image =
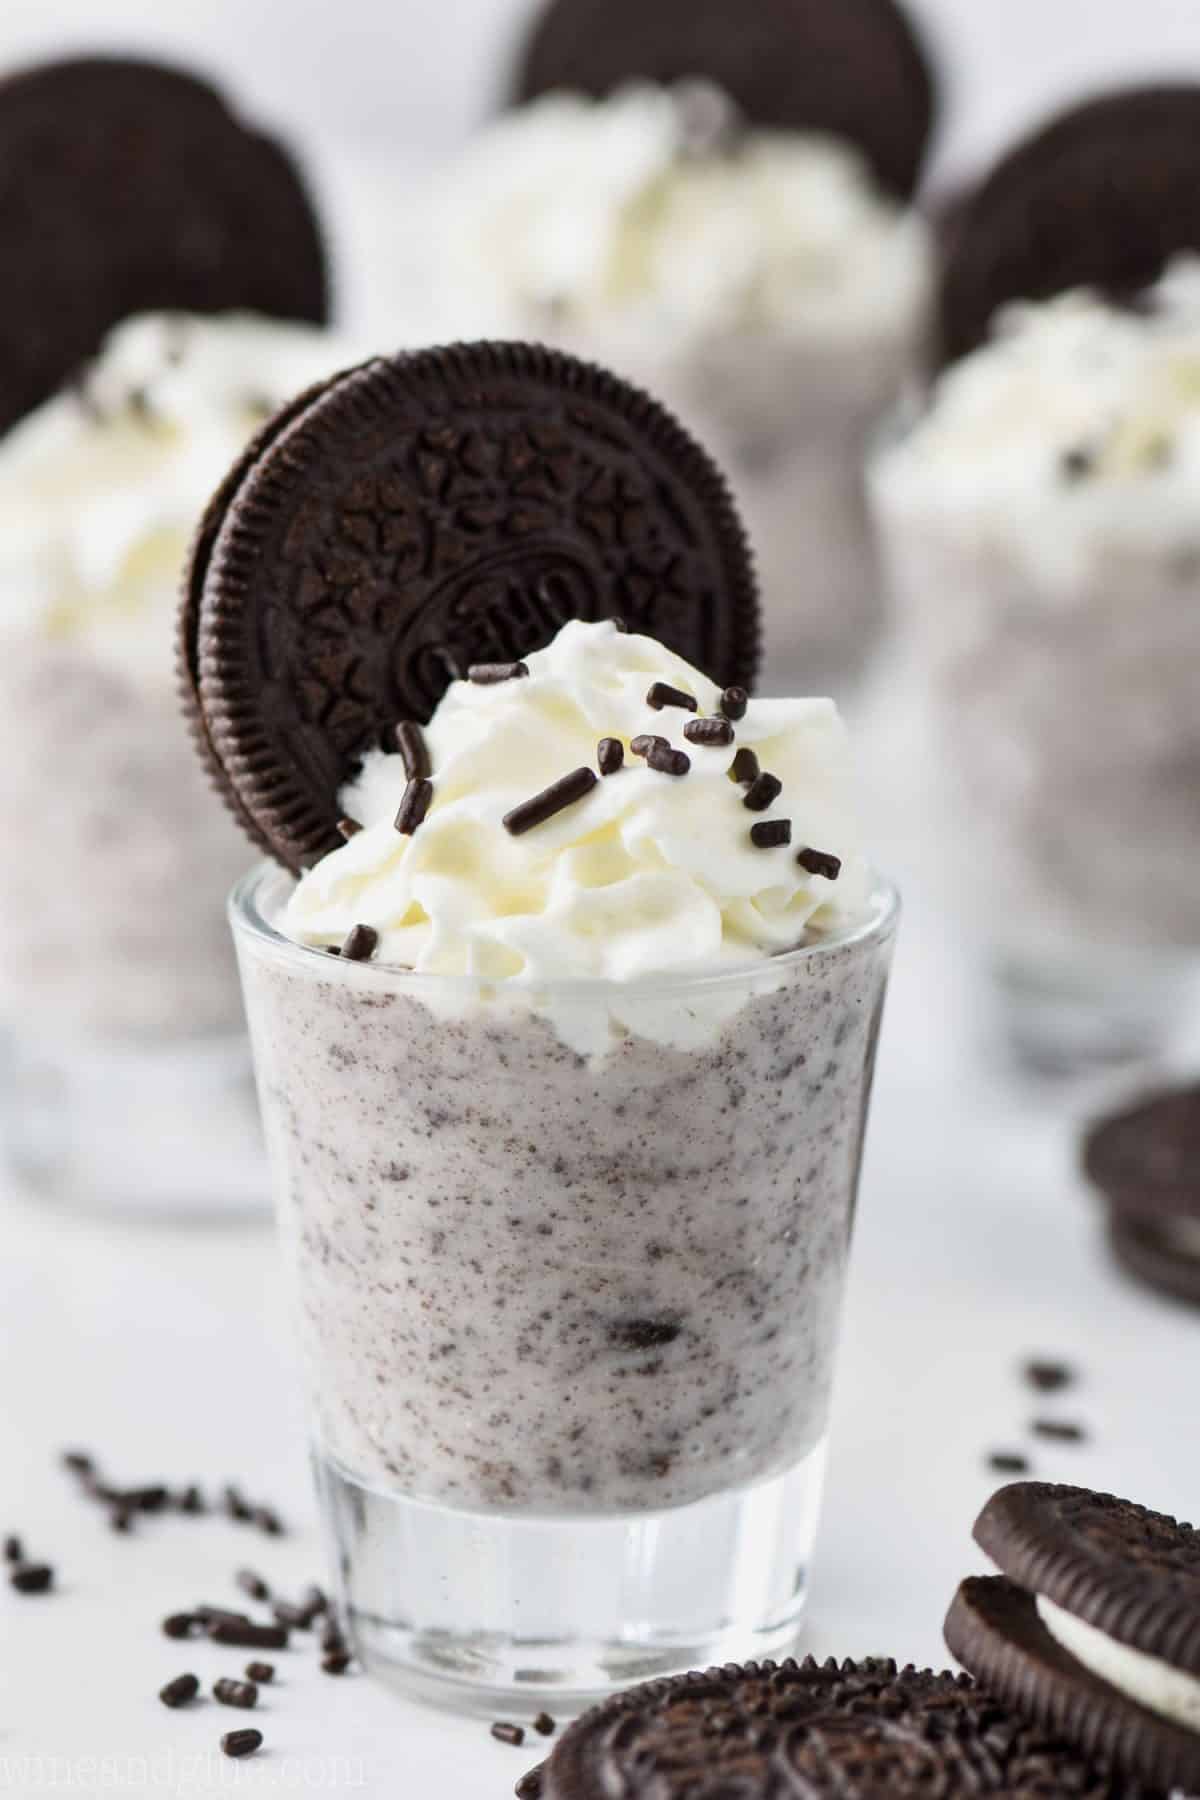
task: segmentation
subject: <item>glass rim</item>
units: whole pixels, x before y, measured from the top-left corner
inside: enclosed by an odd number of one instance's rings
[[[867,916],[844,929],[780,953],[731,966],[709,967],[700,970],[651,972],[624,981],[610,977],[541,977],[525,980],[470,974],[437,974],[389,964],[349,961],[331,957],[325,949],[299,944],[282,933],[266,916],[259,901],[272,884],[291,883],[295,878],[279,865],[265,860],[252,867],[232,888],[226,907],[235,938],[245,933],[280,961],[339,980],[378,982],[381,977],[443,993],[477,994],[482,989],[516,994],[563,994],[596,1000],[609,996],[705,992],[741,986],[845,949],[885,940],[893,934],[901,913],[901,897],[894,883],[871,867],[868,871],[869,895]]]

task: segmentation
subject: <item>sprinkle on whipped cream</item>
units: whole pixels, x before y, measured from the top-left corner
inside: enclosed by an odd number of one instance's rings
[[[736,753],[724,733],[708,742],[685,737],[688,725],[720,723],[721,689],[651,638],[578,621],[565,625],[549,648],[529,656],[521,680],[453,683],[423,735],[430,772],[420,832],[399,835],[397,815],[411,786],[405,754],[375,750],[342,796],[343,811],[363,827],[304,876],[289,900],[281,928],[297,942],[328,949],[359,925],[377,933],[376,961],[421,971],[524,986],[548,979],[630,979],[754,963],[860,921],[867,913],[867,878],[854,824],[847,745],[831,700],[748,700],[736,728]],[[829,847],[807,865],[788,848],[794,837]],[[767,815],[750,829],[745,805]],[[758,792],[738,784],[752,767]],[[679,699],[658,705],[665,690]]]

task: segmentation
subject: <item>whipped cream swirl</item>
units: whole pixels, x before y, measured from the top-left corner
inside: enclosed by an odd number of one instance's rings
[[[515,990],[557,981],[631,983],[647,977],[713,972],[754,963],[859,922],[867,912],[867,878],[855,831],[847,742],[836,707],[826,700],[751,700],[730,745],[706,746],[684,736],[689,720],[719,714],[721,691],[686,662],[648,637],[624,633],[611,623],[565,625],[551,646],[527,659],[528,676],[488,685],[453,683],[426,731],[434,796],[420,828],[405,837],[394,826],[408,777],[400,755],[374,751],[342,798],[347,815],[364,827],[301,879],[286,907],[281,929],[303,945],[334,947],[361,923],[379,934],[375,960],[431,974],[469,976]],[[513,836],[504,817],[566,773],[596,765],[599,741],[620,739],[624,765],[535,828]],[[752,812],[730,770],[737,750],[749,748],[782,788],[767,809]],[[630,748],[643,735],[660,737],[689,760],[687,774],[662,773]],[[751,828],[784,820],[791,823],[791,843],[759,848]],[[646,700],[656,682],[695,698],[697,712]],[[835,878],[805,867],[811,848],[842,864]]]
[[[731,333],[765,331],[813,341],[908,340],[929,298],[931,255],[925,224],[878,189],[853,145],[818,135],[737,128],[730,104],[715,90],[689,84],[669,89],[639,83],[600,102],[569,93],[550,94],[495,121],[466,151],[438,197],[447,297],[462,330],[526,332],[539,316],[550,329],[652,332],[692,342]]]
[[[131,319],[116,329],[78,380],[17,425],[0,443],[0,632],[84,644],[91,653],[156,690],[173,683],[173,624],[188,545],[208,499],[257,428],[291,396],[357,358],[338,338],[317,328],[236,313],[211,317],[157,313]]]

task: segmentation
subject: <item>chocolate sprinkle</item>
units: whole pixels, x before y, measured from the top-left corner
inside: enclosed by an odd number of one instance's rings
[[[680,708],[693,713],[698,712],[698,701],[691,696],[665,682],[658,681],[652,684],[646,695],[646,702],[653,710],[661,710],[668,707]]]
[[[20,1564],[13,1569],[10,1575],[10,1584],[18,1592],[29,1595],[45,1593],[51,1588],[53,1581],[53,1569],[47,1564]]]
[[[257,1684],[267,1684],[273,1681],[275,1672],[274,1665],[263,1661],[252,1661],[245,1666],[245,1675],[247,1679]]]
[[[268,1536],[275,1537],[284,1535],[284,1526],[278,1514],[271,1507],[261,1505],[254,1508],[252,1514],[252,1520],[258,1529]]]
[[[325,1673],[336,1676],[340,1675],[346,1672],[352,1660],[352,1656],[348,1648],[328,1652],[323,1656],[321,1666]]]
[[[1030,1466],[1028,1459],[1019,1452],[991,1452],[987,1459],[988,1466],[993,1472],[1005,1474],[1019,1475],[1028,1473]]]
[[[209,1637],[214,1642],[232,1647],[281,1650],[288,1647],[288,1630],[280,1625],[260,1625],[248,1620],[237,1621],[229,1618],[214,1621],[209,1627]]]
[[[528,666],[522,660],[508,663],[483,663],[469,665],[468,678],[473,685],[494,685],[530,676]]]
[[[375,929],[367,925],[359,923],[354,926],[342,944],[340,953],[345,959],[353,961],[369,961],[373,956],[378,945],[379,935]]]
[[[495,1721],[490,1728],[490,1735],[499,1742],[515,1747],[523,1745],[525,1733],[522,1727],[506,1721]]]
[[[810,848],[802,849],[795,860],[810,875],[823,877],[832,882],[838,879],[842,866],[841,859],[831,854]]]
[[[744,797],[743,806],[752,811],[766,811],[782,793],[782,784],[776,776],[764,771],[755,778]]]
[[[360,822],[348,817],[338,819],[337,828],[339,833],[347,842],[361,832],[363,828]]]
[[[191,1636],[202,1627],[203,1622],[197,1615],[185,1612],[168,1615],[162,1622],[162,1632],[171,1639],[184,1639]]]
[[[202,1493],[198,1485],[192,1483],[180,1495],[177,1502],[180,1512],[191,1515],[200,1515],[206,1510]]]
[[[1048,1393],[1059,1391],[1071,1385],[1075,1378],[1072,1369],[1062,1362],[1045,1359],[1032,1359],[1025,1364],[1023,1372],[1027,1382],[1038,1391]]]
[[[4,1539],[3,1551],[4,1559],[10,1563],[19,1563],[23,1561],[23,1548],[20,1538],[15,1535],[10,1535]]]
[[[426,818],[433,796],[433,784],[428,778],[420,777],[408,782],[394,821],[396,831],[401,835],[412,836]]]
[[[599,741],[597,756],[598,767],[602,776],[610,776],[622,770],[624,760],[624,746],[619,739],[607,737]]]
[[[258,1698],[258,1688],[253,1682],[224,1677],[218,1679],[213,1686],[213,1693],[218,1702],[224,1705],[249,1710],[256,1706]]]
[[[737,751],[730,770],[731,777],[737,782],[749,786],[759,778],[760,767],[756,753],[750,747],[742,747]]]
[[[524,1776],[518,1781],[514,1790],[516,1800],[542,1800],[543,1790],[543,1766],[539,1765]]]
[[[94,1459],[87,1453],[81,1451],[74,1450],[63,1453],[62,1460],[65,1467],[77,1475],[86,1476],[93,1474],[95,1469]]]
[[[252,1754],[260,1748],[263,1742],[263,1735],[259,1730],[252,1728],[245,1728],[225,1733],[220,1740],[220,1746],[225,1755],[232,1758],[241,1758]]]
[[[738,686],[733,686],[725,689],[721,696],[720,705],[721,712],[727,720],[738,721],[744,718],[748,704],[748,695],[746,690]]]
[[[240,1569],[235,1576],[235,1584],[253,1600],[264,1601],[270,1599],[270,1590],[266,1581],[254,1571],[247,1569]]]
[[[595,771],[588,767],[580,767],[513,809],[504,816],[503,823],[510,835],[519,836],[542,824],[585,797],[599,781]]]
[[[428,778],[432,773],[432,762],[426,741],[421,727],[413,721],[404,721],[395,726],[393,735],[395,747],[402,759],[407,777],[410,781]]]
[[[556,1722],[552,1716],[543,1711],[538,1713],[533,1719],[532,1724],[534,1731],[543,1736],[552,1736],[557,1729]]]
[[[252,1517],[252,1509],[249,1503],[236,1485],[229,1482],[222,1490],[222,1503],[225,1511],[229,1517],[238,1522],[249,1522]]]
[[[653,734],[640,734],[631,740],[631,750],[634,755],[643,758],[648,757],[651,751],[657,747],[669,748],[669,742],[666,738]]]
[[[646,757],[647,766],[651,769],[674,777],[681,777],[687,775],[691,767],[691,759],[683,752],[670,747],[655,744]]]
[[[159,1697],[163,1704],[172,1709],[180,1707],[196,1698],[200,1685],[198,1677],[192,1673],[184,1673],[172,1679],[159,1691]]]
[[[769,849],[787,845],[791,842],[792,828],[790,820],[782,819],[757,823],[751,827],[750,838],[755,847]]]
[[[732,724],[726,719],[711,717],[690,720],[684,727],[684,738],[694,744],[710,747],[727,747],[734,742],[734,732]]]
[[[1088,1434],[1079,1423],[1043,1419],[1033,1420],[1031,1428],[1033,1435],[1046,1440],[1075,1444],[1086,1443]]]

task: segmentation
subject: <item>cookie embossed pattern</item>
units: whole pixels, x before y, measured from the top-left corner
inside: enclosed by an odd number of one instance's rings
[[[461,1706],[605,1692],[633,1675],[674,1670],[745,1642],[788,1642],[803,1605],[820,1491],[832,1372],[866,1112],[897,907],[857,843],[844,732],[831,701],[751,699],[759,625],[751,557],[723,480],[706,454],[658,404],[606,373],[550,351],[487,343],[374,362],[333,381],[283,416],[220,490],[198,543],[183,623],[188,700],[199,745],[227,800],[277,862],[240,885],[232,910],[309,1383],[319,1478],[357,1652],[369,1671]]]

